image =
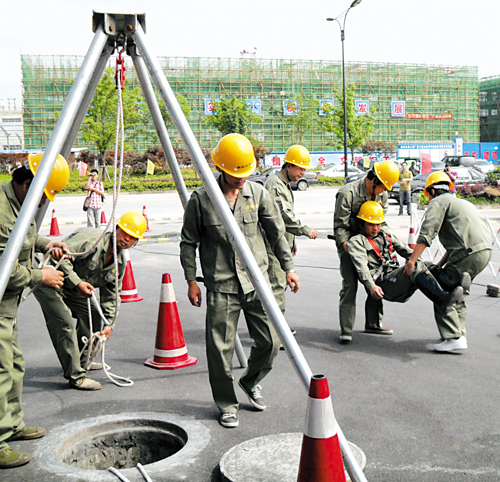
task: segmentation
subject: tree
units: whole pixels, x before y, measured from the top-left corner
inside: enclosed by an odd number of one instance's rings
[[[87,114],[82,125],[82,139],[86,142],[93,143],[98,151],[100,162],[104,160],[106,152],[115,144],[116,117],[118,96],[114,78],[115,72],[111,69],[106,69],[98,85]],[[136,87],[132,89],[126,88],[122,91],[125,137],[125,149],[131,149],[129,141],[135,138],[141,131],[140,127],[144,122],[144,116],[149,113],[146,104],[142,99],[140,89]]]
[[[245,136],[250,122],[262,122],[261,118],[253,114],[244,100],[237,99],[233,96],[228,98],[224,98],[214,103],[213,114],[204,120],[205,125],[215,128],[224,136],[230,133],[238,133]]]
[[[351,152],[352,159],[354,159],[354,151],[364,145],[370,136],[374,126],[372,114],[356,115],[355,102],[355,87],[351,86],[346,89],[347,135],[347,145]],[[327,115],[318,121],[322,130],[326,133],[330,135],[330,143],[334,148],[341,149],[344,144],[344,120],[343,99],[342,92],[335,91],[336,107],[334,108],[325,103],[322,108]]]
[[[360,149],[362,153],[369,155],[376,153],[382,153],[380,154],[390,155],[395,152],[395,145],[387,141],[379,140],[375,140],[369,139]]]
[[[288,109],[294,111],[294,115],[283,115],[285,125],[288,131],[288,135],[292,144],[298,144],[302,145],[305,134],[313,128],[318,121],[319,102],[312,98],[304,96],[303,94],[299,94],[288,100]]]

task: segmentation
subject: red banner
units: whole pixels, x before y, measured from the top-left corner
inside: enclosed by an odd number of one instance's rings
[[[454,114],[450,113],[433,115],[434,114],[415,114],[407,113],[405,118],[412,119],[452,119]]]

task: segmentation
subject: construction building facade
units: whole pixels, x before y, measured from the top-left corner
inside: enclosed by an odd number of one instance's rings
[[[479,109],[480,131],[480,137],[482,142],[494,142],[500,140],[500,76],[495,76],[482,79],[480,83],[479,99],[480,103]]]
[[[284,150],[295,141],[294,133],[287,119],[298,112],[297,98],[317,100],[319,106],[327,103],[335,107],[339,104],[334,95],[342,90],[342,67],[340,62],[308,60],[288,60],[245,58],[159,58],[160,63],[175,94],[186,97],[191,109],[187,119],[202,147],[213,148],[220,136],[216,130],[205,125],[204,120],[213,113],[213,103],[219,99],[234,96],[246,101],[252,112],[261,118],[261,122],[252,122],[248,134],[257,139],[266,147],[275,150]],[[347,62],[346,67],[346,85],[355,87],[356,110],[358,115],[373,115],[374,128],[371,139],[392,142],[396,149],[397,141],[442,141],[461,136],[465,142],[479,142],[479,81],[476,67]],[[41,149],[45,147],[72,83],[83,61],[83,56],[44,56],[22,55],[22,79],[24,91],[23,117],[26,149]],[[315,123],[304,134],[302,141],[310,150],[332,150],[331,138]],[[154,124],[145,118],[145,130],[134,140],[133,149],[144,150],[154,144]],[[126,86],[131,87],[139,86],[131,61],[127,59]],[[79,134],[74,147],[92,147],[85,144]],[[181,141],[176,132],[170,132],[174,146]],[[114,68],[115,58],[110,58],[109,67]],[[319,107],[317,116],[326,114]]]

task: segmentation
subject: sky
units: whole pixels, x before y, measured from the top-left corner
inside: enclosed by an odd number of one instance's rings
[[[91,28],[92,11],[114,13],[146,13],[146,33],[151,52],[154,56],[181,57],[239,57],[242,50],[255,51],[257,58],[341,60],[340,28],[336,22],[327,22],[326,17],[337,17],[349,7],[353,0],[253,0],[249,1],[225,0],[120,0],[2,0],[2,26],[0,33],[0,99],[15,98],[19,109],[21,105],[21,54],[44,55],[85,55],[94,35]],[[500,15],[500,0],[362,0],[360,4],[350,10],[345,23],[345,61],[365,61],[395,63],[466,66],[477,66],[479,78],[500,75],[497,21]]]

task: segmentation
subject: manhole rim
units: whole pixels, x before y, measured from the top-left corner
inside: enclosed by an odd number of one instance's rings
[[[45,470],[51,473],[91,481],[117,481],[116,477],[111,474],[106,470],[94,470],[74,467],[66,464],[57,456],[58,448],[66,439],[71,439],[83,430],[114,422],[138,420],[148,420],[177,425],[187,433],[187,442],[178,452],[162,460],[145,465],[148,474],[154,475],[159,472],[164,473],[181,465],[190,465],[196,457],[208,444],[210,440],[209,430],[199,421],[192,418],[165,412],[128,412],[94,417],[66,424],[51,430],[46,437],[40,440],[34,454],[40,466]],[[137,469],[133,468],[119,469],[126,476],[137,475]]]

